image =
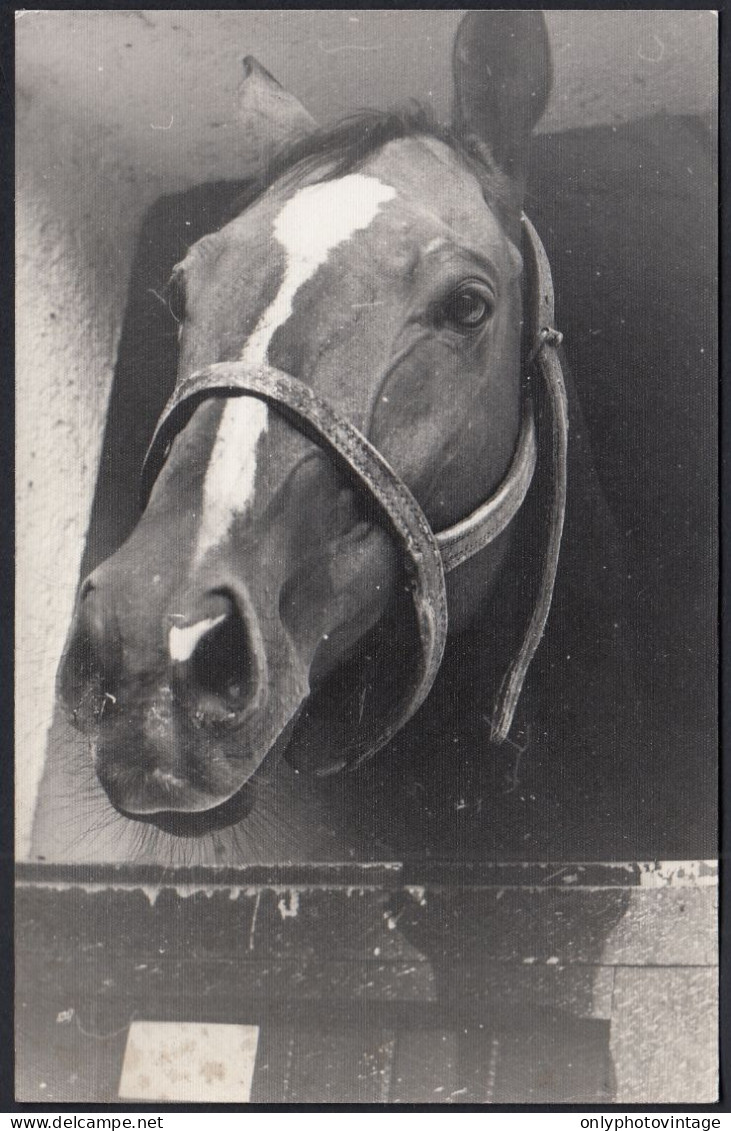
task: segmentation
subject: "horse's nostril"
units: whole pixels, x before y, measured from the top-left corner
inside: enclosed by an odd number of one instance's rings
[[[116,702],[121,668],[121,640],[116,618],[94,587],[86,587],[83,593],[78,613],[60,672],[60,694],[78,722],[91,722],[99,718],[103,710]]]
[[[219,721],[238,714],[248,706],[256,694],[258,684],[257,669],[246,624],[232,601],[227,599],[228,609],[211,621],[211,626],[196,643],[189,660],[185,665],[182,679],[193,714],[203,721]]]

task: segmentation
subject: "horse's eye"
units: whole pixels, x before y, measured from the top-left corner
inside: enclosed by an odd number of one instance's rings
[[[475,283],[465,283],[456,289],[450,296],[444,306],[444,320],[459,329],[466,331],[474,331],[483,326],[493,312],[493,300],[491,294],[485,287]]]

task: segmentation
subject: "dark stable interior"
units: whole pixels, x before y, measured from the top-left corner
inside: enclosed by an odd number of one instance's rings
[[[549,626],[528,680],[508,744],[489,745],[489,711],[501,660],[492,646],[513,608],[506,589],[472,632],[454,643],[431,698],[410,726],[384,751],[349,780],[348,819],[362,838],[364,858],[631,860],[716,857],[716,218],[713,135],[700,119],[658,116],[627,125],[576,130],[536,138],[526,211],[538,229],[551,261],[572,395],[569,505],[557,589]],[[220,225],[242,185],[217,182],[160,200],[147,215],[135,257],[82,576],[107,556],[126,538],[138,518],[137,484],[144,451],[176,376],[176,326],[160,296],[172,266],[198,237]],[[518,537],[505,580],[519,575],[531,548]],[[323,788],[343,792],[340,780]]]

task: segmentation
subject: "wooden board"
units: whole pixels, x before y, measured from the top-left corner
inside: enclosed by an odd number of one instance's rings
[[[427,876],[401,865],[237,869],[137,870],[127,868],[19,866],[16,904],[18,1099],[54,1102],[117,1102],[131,1026],[142,1023],[256,1028],[258,1036],[249,1086],[251,1103],[377,1103],[630,1102],[668,1099],[668,1069],[661,1071],[669,1026],[673,1034],[672,1093],[675,1102],[701,1102],[715,1099],[716,893],[714,864],[673,862],[648,865],[483,865],[461,868],[432,865]]]

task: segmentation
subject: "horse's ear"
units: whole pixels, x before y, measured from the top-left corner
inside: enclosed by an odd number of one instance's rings
[[[251,55],[242,60],[244,77],[237,91],[237,119],[244,132],[247,156],[256,164],[263,166],[280,149],[317,129],[317,123],[296,97],[288,93],[272,75]]]
[[[531,133],[545,108],[551,88],[553,76],[549,41],[543,14],[532,10],[471,11],[464,17],[457,32],[453,55],[454,95],[453,128],[459,137],[476,139],[487,148],[491,158],[516,187],[516,207],[521,208],[527,175]]]

